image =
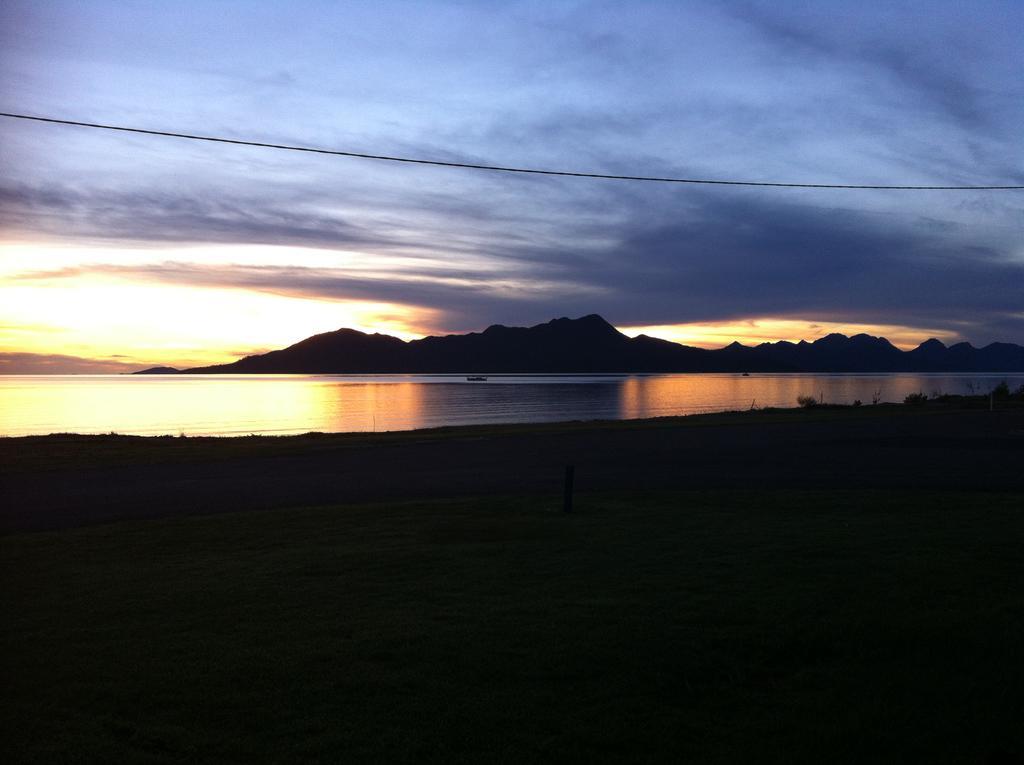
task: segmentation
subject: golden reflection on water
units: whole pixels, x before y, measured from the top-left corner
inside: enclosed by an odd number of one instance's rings
[[[292,433],[314,431],[362,431],[408,429],[424,426],[423,384],[411,382],[383,383],[339,383],[329,378],[312,378],[300,376],[192,377],[59,376],[11,377],[1,382],[0,435],[17,435],[59,432],[92,433],[245,435],[251,433]]]
[[[491,376],[487,383],[468,383],[460,376],[201,376],[0,376],[0,435],[22,435],[58,432],[94,433],[224,435],[401,430],[446,425],[656,417],[714,411],[794,406],[798,395],[820,396],[826,403],[870,402],[877,394],[882,401],[901,401],[909,393],[987,391],[1004,378],[1014,388],[1024,383],[1024,375],[806,375],[666,374],[662,375],[576,376],[565,375]]]
[[[240,383],[230,378],[154,377],[143,380],[118,376],[6,378],[17,382],[3,386],[3,408],[0,412],[0,431],[8,434],[62,432],[94,433],[109,432],[148,434],[273,432],[278,430],[293,431],[295,427],[282,424],[317,421],[322,403],[316,394],[316,386],[292,384],[281,378],[254,378]]]
[[[659,375],[647,377],[630,377],[623,381],[620,390],[620,416],[627,419],[698,413],[727,409],[744,409],[764,405],[756,403],[759,395],[763,401],[778,400],[780,388],[787,389],[792,388],[792,382],[777,385],[779,379],[757,378],[757,385],[750,385],[753,378],[730,374],[701,374],[697,375]],[[764,396],[766,389],[771,395]]]
[[[310,387],[317,411],[317,421],[323,424],[314,429],[332,432],[403,430],[425,427],[427,413],[423,402],[425,383],[407,382],[366,382],[340,383],[333,381],[319,381]]]

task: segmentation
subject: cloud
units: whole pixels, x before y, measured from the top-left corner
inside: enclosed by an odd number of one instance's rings
[[[991,110],[993,90],[976,82],[979,68],[987,77],[998,76],[998,68],[985,67],[993,55],[992,45],[1000,38],[989,31],[982,40],[977,31],[976,14],[983,9],[960,11],[934,4],[915,7],[891,7],[869,16],[830,7],[796,9],[760,2],[749,2],[732,6],[732,15],[755,31],[789,61],[805,67],[843,67],[849,76],[875,80],[876,85],[892,87],[902,91],[904,111],[916,120],[923,112],[930,117],[938,114],[971,131],[998,131],[1006,127]]]
[[[440,4],[393,14],[346,8],[347,25],[327,6],[308,13],[317,20],[272,46],[253,47],[216,31],[234,23],[226,13],[136,10],[130,40],[122,37],[121,11],[80,10],[58,38],[35,31],[40,51],[12,50],[13,72],[32,71],[52,88],[36,88],[62,109],[110,121],[439,159],[626,173],[844,182],[1022,183],[1019,10],[1015,5],[919,3],[873,7],[755,2],[644,5],[516,6],[500,10]],[[117,278],[264,291],[316,299],[367,300],[429,307],[439,330],[458,331],[597,311],[619,324],[642,325],[768,317],[932,327],[961,333],[975,341],[1024,339],[1019,292],[1022,275],[1020,194],[918,194],[727,190],[498,175],[269,152],[38,126],[5,126],[10,168],[0,194],[0,227],[23,238],[149,247],[153,257],[131,266],[89,263],[46,277],[68,279],[90,272]],[[302,263],[211,265],[189,263],[185,245],[206,243],[355,251],[371,269],[314,268]],[[89,35],[73,33],[80,25],[125,43],[86,53],[60,64],[65,36],[89,50]],[[276,13],[245,15],[253,40],[278,23]],[[88,111],[97,104],[130,103],[133,109]],[[233,39],[225,50],[210,50],[207,39]],[[33,56],[54,58],[52,65],[35,67]],[[217,76],[197,77],[196,60]],[[316,29],[344,36],[327,43]],[[182,34],[165,34],[172,21]]]
[[[184,194],[172,191],[117,191],[59,186],[42,187],[24,184],[0,188],[0,226],[8,230],[56,235],[72,239],[84,238],[141,241],[158,244],[195,243],[268,244],[331,247],[397,246],[397,240],[373,233],[336,215],[325,215],[302,209],[289,209],[263,199],[238,195],[227,198]]]
[[[1024,283],[1024,261],[1014,254],[1013,243],[972,227],[952,223],[938,228],[916,216],[784,202],[765,196],[741,198],[711,193],[674,220],[653,218],[623,227],[601,274],[591,277],[616,287],[616,295],[626,299],[620,310],[626,323],[716,320],[769,316],[945,328],[987,339],[1021,339],[1024,333],[1019,317],[1020,285]]]
[[[1024,283],[1024,264],[1000,238],[948,221],[937,226],[931,218],[779,201],[770,194],[737,196],[721,192],[674,194],[623,219],[572,228],[577,239],[569,248],[535,246],[515,241],[484,246],[490,258],[488,267],[461,270],[424,264],[409,266],[398,273],[277,265],[206,265],[172,261],[134,266],[94,264],[51,272],[25,272],[20,279],[61,279],[93,274],[195,286],[246,289],[314,299],[361,300],[408,304],[431,309],[437,325],[421,329],[469,330],[491,323],[527,323],[560,315],[579,315],[596,311],[625,326],[772,317],[929,327],[956,332],[981,342],[996,339],[1018,341],[1024,338],[1019,285]]]
[[[95,359],[56,354],[40,354],[16,352],[0,352],[0,374],[28,375],[45,374],[121,374],[133,372],[143,368],[139,365],[106,359]]]
[[[96,263],[47,271],[28,271],[12,277],[14,282],[54,282],[86,276],[103,276],[192,287],[253,290],[282,296],[326,300],[396,303],[430,309],[431,324],[420,327],[423,332],[476,328],[490,317],[495,321],[526,321],[538,314],[542,315],[559,302],[558,296],[571,292],[589,292],[591,304],[599,299],[593,295],[599,288],[570,283],[545,283],[536,277],[524,283],[498,276],[473,272],[459,273],[422,271],[401,276],[369,275],[359,271],[298,266],[214,265],[170,261],[160,263],[129,265]],[[581,298],[578,307],[582,308],[586,301]]]

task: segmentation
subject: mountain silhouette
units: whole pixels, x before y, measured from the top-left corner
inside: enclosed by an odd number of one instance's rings
[[[902,371],[907,368],[907,362],[904,358],[905,354],[884,338],[861,334],[850,337],[837,333],[832,333],[811,343],[804,341],[794,344],[789,342],[765,343],[758,346],[758,350],[768,357],[806,371],[836,372],[853,371],[875,371],[879,372]]]
[[[749,347],[736,342],[717,350],[695,348],[647,336],[627,337],[597,314],[574,319],[561,318],[531,327],[490,326],[485,331],[459,335],[435,336],[409,341],[386,335],[346,329],[315,335],[281,350],[249,356],[232,363],[182,370],[192,374],[300,373],[313,374],[346,373],[528,373],[699,372],[897,372],[1024,372],[1024,346],[997,342],[978,350],[965,342],[948,347],[934,338],[909,351],[901,351],[884,338],[862,334],[854,335],[830,334],[811,343],[782,341]]]

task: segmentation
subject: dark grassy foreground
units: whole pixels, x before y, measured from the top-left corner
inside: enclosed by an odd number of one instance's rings
[[[1024,751],[1024,572],[1021,495],[839,492],[728,492],[581,496],[571,517],[555,512],[556,500],[503,499],[257,512],[145,521],[3,537],[3,751],[5,762],[516,762],[542,761],[849,762],[1015,762]]]

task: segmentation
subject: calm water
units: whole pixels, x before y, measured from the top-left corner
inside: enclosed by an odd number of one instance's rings
[[[663,374],[655,375],[495,375],[486,382],[468,382],[460,375],[320,376],[286,375],[209,376],[0,376],[0,435],[46,434],[50,432],[221,435],[400,430],[448,425],[487,423],[639,418],[774,406],[794,406],[798,395],[822,396],[825,402],[852,403],[856,398],[868,404],[878,392],[882,401],[901,401],[909,392],[985,393],[1005,378],[1013,390],[1024,383],[1024,375],[950,374],[828,375],[787,374]]]

